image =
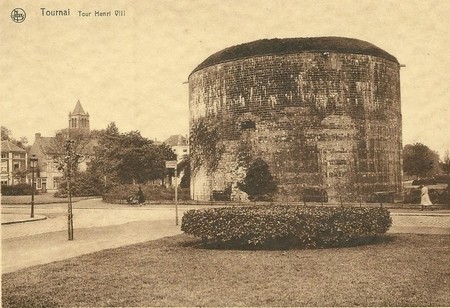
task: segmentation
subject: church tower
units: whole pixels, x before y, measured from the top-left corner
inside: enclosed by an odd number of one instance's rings
[[[90,130],[89,115],[90,114],[85,112],[79,100],[78,100],[73,112],[69,113],[69,132],[74,131],[76,131],[85,134],[89,134]]]

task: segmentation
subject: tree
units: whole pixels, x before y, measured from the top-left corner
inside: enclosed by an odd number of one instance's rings
[[[115,122],[111,122],[106,129],[96,132],[96,136],[98,141],[98,145],[94,150],[95,152],[94,157],[88,165],[87,171],[91,174],[92,177],[97,177],[99,181],[103,182],[105,189],[120,182],[118,171],[118,167],[120,160],[119,155],[121,148],[121,136]]]
[[[238,187],[249,195],[249,200],[270,200],[277,189],[277,186],[270,172],[268,164],[260,158],[258,158],[250,164],[243,182],[242,183],[238,183]]]
[[[21,148],[27,149],[28,140],[27,138],[23,136],[18,139],[14,138],[10,129],[6,128],[8,127],[1,126],[1,140],[4,141],[10,141]]]
[[[25,136],[21,137],[20,136],[19,140],[18,140],[14,138],[11,141],[18,146],[25,149],[27,148],[28,141],[27,137],[23,137]],[[31,146],[28,147],[31,148]]]
[[[174,160],[176,156],[168,145],[156,145],[150,140],[142,136],[139,131],[133,131],[125,133],[120,133],[115,123],[111,123],[104,132],[98,133],[99,140],[94,159],[90,163],[88,167],[88,171],[103,177],[110,184],[144,183],[155,180],[162,179],[166,176],[165,160]]]
[[[416,143],[412,145],[405,145],[403,152],[403,169],[406,174],[416,176],[422,178],[429,177],[434,175],[439,174],[440,170],[439,161],[439,157],[438,153],[430,149],[425,145],[421,143]]]
[[[448,150],[446,150],[444,154],[443,160],[442,160],[441,164],[441,168],[444,173],[449,176],[450,176],[450,151]]]
[[[128,133],[122,134],[121,145],[118,156],[119,160],[118,169],[119,176],[122,183],[142,183],[159,179],[163,179],[166,175],[165,160],[174,160],[176,157],[171,148],[166,145],[154,145],[152,141],[142,137],[138,131],[133,131]]]
[[[73,139],[66,139],[63,144],[64,152],[58,152],[63,154],[58,156],[54,156],[57,160],[59,170],[63,171],[65,179],[67,180],[68,202],[68,239],[73,241],[73,225],[72,202],[72,188],[74,181],[74,176],[78,170],[79,163],[83,160],[83,156],[81,155],[76,146],[80,144]],[[56,146],[60,144],[54,144]]]
[[[21,168],[19,169],[15,169],[12,174],[13,178],[13,179],[17,180],[20,184],[22,184],[26,183],[26,179],[28,174],[30,171],[30,169],[25,168]]]
[[[85,157],[84,156],[85,149],[89,142],[89,138],[79,133],[71,133],[69,136],[68,130],[62,130],[57,133],[55,137],[49,145],[47,154],[53,156],[53,162],[57,165],[60,170],[64,172],[64,176],[67,176],[67,172],[72,172],[70,173],[75,174],[78,170],[80,163],[84,161]]]
[[[12,139],[11,138],[11,130],[10,130],[7,128],[3,126],[1,126],[1,140],[3,141]]]

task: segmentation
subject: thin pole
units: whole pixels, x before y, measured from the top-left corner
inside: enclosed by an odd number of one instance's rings
[[[31,212],[30,217],[33,218],[34,218],[34,202],[35,204],[34,199],[35,192],[34,175],[34,167],[32,167],[32,191],[31,208]]]
[[[68,181],[68,240],[73,240],[73,223],[72,204],[71,183],[71,165],[69,161]]]
[[[178,204],[177,187],[177,166],[175,166],[175,198],[176,214],[176,224],[178,227]]]

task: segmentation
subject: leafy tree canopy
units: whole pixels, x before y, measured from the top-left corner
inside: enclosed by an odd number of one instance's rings
[[[409,175],[413,175],[422,178],[429,177],[440,173],[439,158],[438,153],[430,149],[425,145],[421,143],[416,143],[411,145],[405,145],[403,152],[403,169],[405,173]]]
[[[27,145],[28,143],[28,139],[25,137],[24,136],[17,139],[12,136],[12,134],[11,130],[4,126],[1,126],[1,140],[4,141],[10,141],[17,145],[18,146],[25,149],[28,149]]]
[[[450,151],[448,150],[446,150],[444,154],[443,160],[442,160],[441,164],[441,168],[442,170],[445,174],[450,175]]]
[[[163,179],[166,175],[165,160],[174,160],[176,157],[170,147],[164,144],[160,145],[155,145],[153,141],[141,136],[140,131],[132,131],[125,133],[120,133],[115,123],[110,123],[104,132],[98,132],[99,140],[96,150],[95,156],[89,165],[89,171],[97,173],[101,177],[106,177],[110,183],[143,183],[159,179]]]
[[[9,140],[10,140],[11,136],[11,129],[10,131],[7,127],[1,126],[1,139],[2,141]]]

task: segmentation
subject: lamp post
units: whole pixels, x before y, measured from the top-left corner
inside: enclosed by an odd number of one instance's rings
[[[31,213],[30,217],[33,218],[34,218],[34,201],[35,189],[34,174],[35,168],[37,167],[38,157],[37,159],[36,155],[32,155],[30,159],[30,164],[32,171],[32,190],[31,209]]]
[[[178,184],[177,186],[177,165],[175,165],[175,198],[176,214],[176,224],[178,227],[178,203],[177,188]]]

